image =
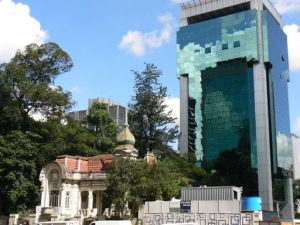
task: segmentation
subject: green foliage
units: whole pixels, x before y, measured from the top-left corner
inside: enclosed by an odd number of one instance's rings
[[[109,196],[108,202],[111,202],[115,204],[117,210],[121,210],[127,201],[135,216],[138,210],[138,207],[146,201],[152,201],[160,199],[163,200],[169,200],[173,197],[179,197],[181,188],[182,187],[188,184],[186,179],[180,174],[170,168],[163,161],[156,164],[150,165],[142,161],[136,161],[128,159],[119,158],[112,163],[109,169],[109,186],[107,192],[107,196]]]
[[[68,118],[67,123],[67,125],[63,126],[62,133],[65,144],[65,148],[63,152],[63,154],[75,155],[86,156],[91,156],[102,153],[99,149],[94,148],[94,145],[96,137],[85,128],[82,124],[77,121],[73,120],[72,118]]]
[[[69,145],[68,141],[75,143],[78,137],[65,131],[70,129],[71,125],[65,126],[61,124],[64,118],[64,112],[72,106],[70,99],[70,93],[63,92],[62,88],[53,86],[55,80],[59,74],[69,71],[73,65],[70,56],[65,52],[55,43],[47,43],[40,46],[33,44],[27,46],[24,51],[18,51],[14,57],[8,63],[0,65],[0,214],[8,215],[10,213],[25,212],[35,207],[38,202],[39,187],[38,174],[42,166],[54,159],[57,155],[66,151]],[[37,112],[45,118],[47,122],[34,121],[31,116]],[[70,135],[73,139],[69,140]]]
[[[95,104],[94,102],[89,110],[89,114],[85,119],[85,123],[89,125],[89,126],[93,126],[93,132],[95,135],[95,140],[94,147],[103,151],[112,150],[115,146],[116,144],[117,126],[107,109],[107,105],[103,103],[95,102]]]
[[[29,133],[33,141],[39,145],[39,169],[51,161],[55,160],[58,155],[62,155],[66,154],[73,155],[89,156],[96,155],[102,152],[98,150],[93,147],[95,140],[95,136],[91,133],[80,123],[71,118],[66,118],[66,124],[62,124],[58,122],[51,120],[41,123],[37,124],[37,126],[31,129]]]
[[[29,208],[35,206],[38,201],[38,187],[35,182],[37,175],[35,160],[37,155],[37,146],[31,142],[28,136],[19,131],[14,131],[5,136],[0,136],[0,200],[1,198],[0,207],[0,212],[5,214],[12,213],[16,213],[20,211],[25,211]]]
[[[132,132],[136,139],[136,148],[139,149],[139,154],[143,157],[148,150],[151,152],[164,152],[170,150],[168,143],[173,142],[177,137],[179,127],[174,125],[175,118],[171,118],[171,111],[166,112],[167,106],[164,102],[167,95],[167,88],[162,86],[159,79],[162,73],[154,64],[146,64],[145,70],[141,72],[134,71],[135,81],[134,89],[135,93],[129,106],[131,110],[129,113],[129,122]]]
[[[73,65],[71,59],[68,54],[61,49],[57,44],[49,42],[40,46],[34,44],[28,45],[23,52],[18,51],[9,63],[0,66],[0,125],[3,128],[2,133],[11,131],[9,129],[21,129],[25,131],[29,130],[32,122],[30,115],[37,112],[49,119],[61,119],[64,111],[71,107],[70,97],[70,93],[63,92],[62,88],[52,86],[56,77],[63,72],[68,72]],[[8,124],[8,130],[6,127]]]
[[[175,172],[186,178],[191,185],[196,186],[203,184],[202,182],[207,176],[207,175],[206,171],[202,168],[198,168],[196,167],[194,162],[188,161],[186,158],[182,157],[174,152],[171,153],[173,154],[169,154],[167,158],[166,156],[162,161],[170,170]]]

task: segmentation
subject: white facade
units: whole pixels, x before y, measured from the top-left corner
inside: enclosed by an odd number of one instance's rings
[[[36,221],[46,221],[50,220],[54,221],[63,220],[77,220],[81,223],[86,218],[99,218],[102,214],[102,193],[107,189],[107,175],[104,169],[105,163],[105,159],[109,161],[114,157],[111,155],[102,155],[104,156],[86,157],[78,157],[64,156],[49,164],[43,168],[40,174],[41,188],[41,205],[37,206],[36,215]]]

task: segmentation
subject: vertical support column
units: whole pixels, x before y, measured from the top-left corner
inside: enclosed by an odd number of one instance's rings
[[[259,196],[262,197],[262,210],[273,211],[272,179],[271,166],[271,157],[270,134],[269,129],[270,125],[269,120],[268,97],[267,81],[267,77],[266,70],[264,62],[263,33],[263,23],[262,18],[263,4],[261,0],[251,0],[251,8],[257,9],[257,27],[258,49],[258,54],[259,62],[253,65],[254,87],[255,108],[256,130],[257,158],[258,176]]]
[[[88,209],[91,210],[93,209],[93,192],[94,191],[90,190],[88,192]]]
[[[41,195],[41,206],[43,207],[47,206],[45,204],[45,197],[46,197],[44,188],[42,186]]]
[[[47,186],[46,183],[46,178],[45,173],[45,169],[44,167],[41,171],[39,178],[39,179],[41,183],[41,207],[45,207],[46,205],[45,206],[46,200],[46,192],[48,184]]]
[[[269,127],[268,106],[267,91],[266,82],[265,69],[260,64],[254,65],[254,80],[255,102],[255,108],[256,130],[257,156],[258,178],[259,196],[262,197],[262,210],[273,211],[273,206],[272,183],[271,165],[271,161],[270,154],[271,156],[270,141]]]
[[[78,199],[79,192],[79,188],[77,184],[73,184],[72,187],[72,189],[70,197],[70,207],[72,210],[72,214],[76,215],[79,209],[79,197]]]
[[[181,75],[180,78],[180,131],[179,146],[180,154],[187,157],[188,151],[188,75]]]
[[[60,206],[62,209],[63,211],[65,208],[66,193],[66,185],[67,184],[63,183],[61,189],[61,194],[60,192],[61,200],[60,198],[61,202],[60,200]]]
[[[78,193],[78,207],[77,205],[78,209],[77,213],[78,212],[79,215],[79,211],[81,208],[82,201],[81,196],[81,191],[79,188]]]
[[[294,210],[293,193],[293,189],[292,178],[290,177],[285,177],[284,180],[284,186],[285,198],[286,204],[282,210],[282,218],[285,219],[289,219],[293,220],[294,218]]]

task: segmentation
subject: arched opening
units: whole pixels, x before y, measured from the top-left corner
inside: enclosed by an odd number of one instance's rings
[[[60,206],[60,186],[60,174],[58,170],[56,169],[54,169],[50,171],[49,176],[49,206],[52,207],[56,207]]]

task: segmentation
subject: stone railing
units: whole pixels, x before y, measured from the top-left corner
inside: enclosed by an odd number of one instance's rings
[[[83,216],[84,217],[96,217],[97,215],[98,209],[96,208],[92,208],[94,209],[79,209],[79,215]]]
[[[45,214],[56,215],[60,214],[61,210],[61,208],[59,207],[42,207],[41,210],[41,214]]]

